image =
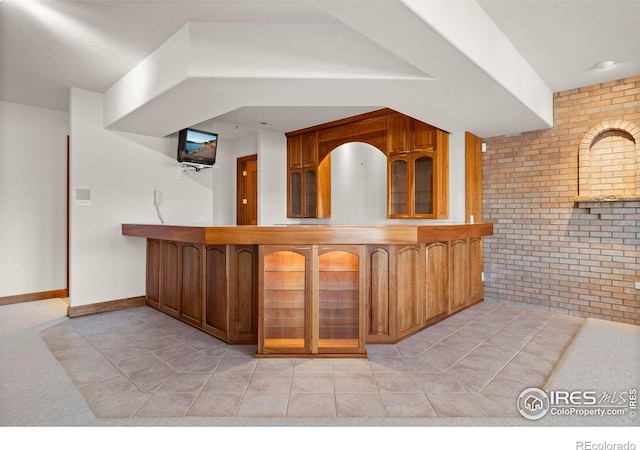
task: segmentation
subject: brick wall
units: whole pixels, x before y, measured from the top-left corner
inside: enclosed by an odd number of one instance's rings
[[[578,150],[586,132],[605,121],[625,121],[640,125],[640,76],[562,92],[554,94],[554,128],[524,133],[517,136],[502,136],[485,139],[487,150],[483,157],[483,195],[484,221],[494,223],[494,236],[485,239],[485,299],[534,307],[573,315],[598,318],[640,325],[640,291],[633,285],[640,280],[640,198],[608,202],[575,202],[578,192]]]

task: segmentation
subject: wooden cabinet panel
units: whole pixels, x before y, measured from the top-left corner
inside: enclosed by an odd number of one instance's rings
[[[296,136],[291,138],[287,139],[287,151],[288,169],[298,169],[302,167],[302,136]]]
[[[398,247],[396,259],[396,272],[397,332],[396,338],[401,338],[421,328],[423,321],[423,307],[424,291],[423,293],[424,256],[423,251],[420,246],[403,246]]]
[[[388,115],[388,156],[407,153],[411,150],[410,137],[410,132],[411,118],[402,114],[397,113]]]
[[[451,242],[450,247],[449,263],[450,289],[449,293],[450,307],[449,312],[451,313],[459,310],[467,306],[469,302],[469,246],[467,240],[456,240]]]
[[[333,126],[319,130],[317,135],[319,144],[331,143],[331,145],[337,146],[341,144],[335,142],[342,142],[346,139],[350,139],[352,135],[352,130],[350,124],[344,124],[340,125]]]
[[[146,300],[149,305],[156,308],[159,308],[160,302],[160,285],[161,263],[161,252],[160,241],[153,239],[147,239],[146,266]]]
[[[230,322],[229,343],[253,343],[257,342],[258,314],[258,251],[257,246],[230,246],[230,261],[229,266],[231,271],[230,278],[233,282],[229,294]]]
[[[196,244],[184,244],[181,250],[181,281],[180,312],[180,318],[185,321],[199,327],[202,326],[203,313],[204,263],[203,259],[204,255],[204,246]]]
[[[310,132],[312,133],[307,133],[300,136],[301,140],[301,146],[302,166],[305,167],[313,166],[317,166],[318,162],[317,136],[315,132]]]
[[[425,291],[425,320],[428,321],[444,314],[448,313],[449,304],[448,287],[448,265],[448,248],[446,243],[439,242],[431,244],[426,247],[426,275],[425,280],[426,284]]]
[[[204,322],[203,326],[206,331],[215,336],[226,340],[228,333],[227,309],[228,305],[227,288],[227,246],[222,245],[206,246],[206,284],[205,307]]]
[[[437,129],[430,125],[414,119],[412,122],[412,151],[432,151],[437,149],[436,141],[437,137]]]
[[[366,319],[367,338],[367,342],[388,342],[391,338],[390,319],[392,316],[391,306],[395,292],[395,284],[392,275],[392,254],[388,247],[377,247],[369,246],[367,249],[367,265],[366,300],[367,321]]]
[[[435,166],[434,170],[436,174],[434,182],[435,194],[435,201],[434,212],[437,218],[448,218],[449,206],[449,133],[438,129],[436,130],[437,140],[437,152],[438,156],[435,162]]]
[[[465,136],[465,214],[467,223],[482,223],[482,139],[466,131]]]
[[[161,269],[160,282],[161,288],[159,298],[159,306],[160,310],[174,317],[179,317],[180,301],[180,279],[181,275],[180,260],[180,244],[175,242],[167,241],[161,241]]]
[[[483,267],[483,247],[482,238],[473,238],[469,240],[470,263],[469,264],[469,276],[470,288],[468,304],[473,304],[483,299],[484,293],[482,277]]]

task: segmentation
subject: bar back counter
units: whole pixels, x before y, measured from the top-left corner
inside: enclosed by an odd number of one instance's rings
[[[147,238],[146,298],[148,305],[231,344],[258,344],[258,357],[366,357],[365,343],[395,343],[483,299],[483,281],[482,238],[493,233],[493,224],[344,226],[340,225],[266,226],[199,226],[122,224],[122,235]]]

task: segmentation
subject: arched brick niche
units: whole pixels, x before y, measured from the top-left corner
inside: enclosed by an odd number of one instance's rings
[[[627,121],[616,121],[614,122],[603,122],[591,128],[585,135],[580,144],[579,151],[579,195],[578,200],[601,200],[605,201],[626,200],[634,200],[640,198],[640,126]]]

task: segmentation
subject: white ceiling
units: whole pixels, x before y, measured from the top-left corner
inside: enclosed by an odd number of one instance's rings
[[[500,67],[493,69],[466,58],[451,33],[455,31],[455,22],[449,29],[435,30],[420,23],[417,1],[139,1],[92,0],[92,1],[0,0],[0,100],[68,111],[70,86],[104,93],[189,22],[228,24],[231,30],[259,30],[260,24],[284,24],[283,29],[304,23],[361,37],[345,41],[344,48],[335,48],[336,52],[365,51],[358,70],[366,63],[370,72],[377,65],[373,55],[388,55],[375,81],[358,79],[337,85],[323,80],[307,80],[304,75],[287,84],[256,82],[248,87],[254,89],[255,100],[242,94],[243,78],[225,79],[225,89],[240,99],[225,108],[202,110],[196,122],[214,118],[245,127],[288,131],[382,107],[390,106],[451,131],[469,130],[483,137],[545,126],[524,93],[514,95],[501,79],[499,71],[508,71],[509,61],[496,59]],[[640,74],[640,1],[539,1],[453,0],[461,13],[470,11],[491,21],[522,57],[533,74],[537,74],[551,92],[565,90]],[[123,121],[122,129],[146,134],[169,134],[168,124],[157,125],[159,112],[152,109],[163,102],[151,102]],[[312,67],[322,50],[309,32],[298,45],[316,48],[314,59],[307,62]],[[260,69],[265,69],[271,49],[276,57],[281,56],[282,48],[262,48]],[[427,90],[406,79],[408,74],[426,80],[435,77]],[[592,66],[603,60],[615,60],[619,64],[606,71],[596,70]],[[296,101],[291,86],[314,91]],[[386,75],[395,70],[404,78],[401,82]],[[415,38],[409,46],[408,36],[415,31]],[[332,47],[344,47],[334,38]]]

